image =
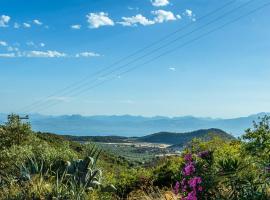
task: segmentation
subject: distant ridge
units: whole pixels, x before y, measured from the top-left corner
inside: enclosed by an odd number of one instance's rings
[[[71,115],[51,116],[36,114],[30,114],[30,121],[34,130],[36,131],[49,132],[66,135],[85,136],[109,136],[113,135],[118,136],[128,136],[126,137],[134,136],[138,137],[159,132],[188,132],[196,130],[213,128],[220,129],[237,137],[243,134],[246,129],[252,127],[252,122],[265,115],[270,113],[258,113],[250,116],[227,119],[188,116],[172,117],[161,116],[149,117],[126,115],[116,116],[118,115],[108,116],[105,115],[91,116]],[[8,115],[0,113],[0,123],[3,123]]]
[[[222,130],[218,129],[201,129],[203,130],[198,130],[190,132],[180,133],[162,132],[156,133],[142,137],[136,139],[143,142],[156,143],[175,144],[183,145],[189,142],[194,138],[205,138],[213,136],[218,136],[225,139],[235,139],[233,136],[227,133]]]

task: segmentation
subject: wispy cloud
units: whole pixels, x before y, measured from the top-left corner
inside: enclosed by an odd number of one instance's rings
[[[43,26],[43,21],[42,23],[39,19],[35,19],[33,20],[21,23],[17,22],[14,23],[13,27],[16,29],[18,29],[22,27],[23,28],[30,28],[34,25],[42,27],[40,26],[42,26],[46,28],[47,27],[49,26]]]
[[[65,57],[68,58],[72,58],[77,57],[75,58],[85,57],[83,58],[92,57],[97,57],[101,56],[100,54],[93,52],[81,52],[74,55],[61,52],[54,50],[43,50],[45,51],[40,50],[22,51],[17,47],[13,46],[7,46],[9,45],[5,46],[7,51],[6,53],[2,53],[0,57],[3,58],[3,57],[8,58],[12,58],[16,57],[21,58],[61,58]]]
[[[73,29],[78,29],[76,30],[81,29],[81,25],[77,24],[73,25],[71,25],[72,30]]]
[[[14,28],[16,29],[20,28],[20,24],[16,22],[14,24]]]
[[[7,42],[3,41],[0,41],[0,46],[4,46],[4,47],[8,45]]]
[[[8,46],[7,49],[7,51],[11,52],[15,52],[13,51],[18,52],[19,50],[19,48],[10,46]]]
[[[43,24],[40,20],[36,19],[35,20],[34,18],[33,23],[40,26]]]
[[[30,28],[31,26],[31,24],[24,22],[23,25],[25,28]]]
[[[0,18],[0,27],[8,27],[8,24],[11,18],[10,16],[5,15],[1,15]]]
[[[196,21],[196,16],[193,12],[192,10],[188,9],[187,8],[183,14],[185,16],[189,17],[192,21]]]
[[[28,57],[44,58],[52,58],[57,57],[57,58],[61,57],[65,57],[68,56],[64,53],[60,53],[62,52],[47,50],[49,51],[29,51],[22,54],[23,56]]]
[[[45,43],[42,42],[38,45],[41,47],[45,47],[46,46]]]
[[[114,22],[113,20],[109,18],[108,13],[102,12],[98,12],[100,13],[90,13],[87,15],[86,15],[88,23],[89,23],[89,28],[98,28],[102,26],[114,26]]]
[[[123,21],[117,23],[122,25],[125,26],[137,26],[137,24],[140,24],[144,26],[151,25],[155,23],[154,21],[148,19],[142,15],[140,14],[135,15],[137,16],[127,17],[122,17],[122,19]]]
[[[36,46],[34,42],[33,41],[29,41],[25,43],[27,44],[25,45],[30,46]]]
[[[127,6],[128,10],[139,10],[139,8],[138,7],[134,7],[128,6],[128,8]]]
[[[11,58],[16,57],[15,53],[0,53],[0,58]]]
[[[41,47],[45,47],[46,45],[44,42],[36,43],[32,41],[30,41],[26,42],[26,44],[27,46],[36,48]]]
[[[166,6],[169,4],[169,0],[151,0],[152,5],[157,7]]]
[[[174,67],[169,67],[169,70],[174,71],[176,71],[176,68]]]
[[[93,52],[80,52],[82,53],[78,53],[74,56],[78,58],[79,57],[99,57],[100,55],[100,54]]]

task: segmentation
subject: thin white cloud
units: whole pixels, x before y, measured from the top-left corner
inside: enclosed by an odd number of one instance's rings
[[[193,12],[192,10],[188,9],[187,8],[183,14],[184,15],[188,17],[193,21],[196,21],[196,16]]]
[[[7,46],[8,45],[7,42],[3,41],[0,41],[0,46]]]
[[[176,17],[178,19],[182,19],[181,15],[179,14],[177,14]]]
[[[180,18],[180,16],[176,16],[170,11],[161,10],[158,10],[150,12],[157,17],[154,18],[154,21],[158,23],[162,23],[168,21],[176,20]]]
[[[16,29],[20,28],[20,24],[16,22],[14,24],[14,28]]]
[[[77,54],[74,56],[78,58],[79,57],[99,57],[100,55],[100,54],[93,52],[82,52]]]
[[[77,24],[73,25],[71,25],[72,30],[73,29],[77,29],[77,30],[81,28],[81,25]]]
[[[40,43],[40,45],[39,43],[40,47],[45,47],[46,46],[45,43]]]
[[[89,28],[98,28],[102,26],[114,26],[114,21],[108,17],[108,13],[102,12],[98,12],[100,13],[90,13],[87,15],[86,15],[88,23],[89,23]]]
[[[36,19],[32,21],[34,22],[33,23],[40,26],[41,25],[43,24],[40,20]]]
[[[0,58],[11,58],[16,57],[15,53],[0,53]]]
[[[18,52],[19,50],[19,48],[10,46],[8,46],[7,49],[7,51],[11,52],[14,51]]]
[[[58,51],[52,50],[42,51],[38,50],[28,51],[20,51],[19,48],[10,46],[7,47],[7,52],[5,53],[0,53],[0,57],[5,58],[16,58],[14,57],[22,58],[26,57],[27,58],[54,58],[67,57],[69,56],[65,53],[60,52]]]
[[[23,23],[23,26],[26,28],[30,28],[31,26],[31,24],[27,23]]]
[[[128,10],[139,10],[139,8],[138,7],[134,7],[128,6],[128,8],[127,6]]]
[[[152,5],[157,7],[166,6],[169,4],[169,0],[151,0]]]
[[[174,67],[170,67],[169,70],[174,71],[176,71],[176,68]]]
[[[193,13],[192,10],[187,9],[186,8],[185,13],[188,17],[192,17]]]
[[[42,42],[38,43],[36,43],[32,41],[30,41],[26,42],[27,47],[28,46],[37,48],[38,47],[45,47],[46,45],[46,44]]]
[[[120,24],[124,26],[137,26],[137,24],[140,24],[144,26],[155,24],[155,22],[151,20],[147,19],[147,18],[140,14],[135,15],[137,16],[127,17],[122,17],[123,22],[117,22]]]
[[[0,18],[0,27],[8,27],[8,24],[11,18],[10,16],[5,15],[1,15]]]
[[[24,53],[26,57],[30,57],[45,58],[63,57],[66,57],[66,55],[67,54],[56,51],[53,51],[47,50],[49,51],[31,51]]]
[[[27,44],[25,45],[30,46],[36,46],[34,42],[33,41],[29,41],[25,43]]]

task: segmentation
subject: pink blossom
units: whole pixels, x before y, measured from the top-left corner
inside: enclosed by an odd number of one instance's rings
[[[193,177],[195,178],[191,178],[188,182],[190,187],[192,188],[196,188],[196,186],[202,182],[202,181],[201,177]]]
[[[195,168],[193,164],[194,163],[191,163],[187,164],[184,168],[183,173],[185,176],[189,176],[193,173],[195,172]]]
[[[177,195],[179,193],[180,183],[177,181],[174,187],[174,191],[173,189],[174,193],[175,194]]]
[[[184,157],[185,161],[190,162],[192,162],[192,154],[188,153],[190,154],[186,154]]]
[[[188,193],[187,200],[197,200],[196,192],[192,191],[193,192]]]

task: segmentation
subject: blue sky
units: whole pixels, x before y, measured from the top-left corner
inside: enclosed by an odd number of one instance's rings
[[[269,91],[270,63],[269,55],[270,49],[270,28],[269,24],[270,6],[261,10],[171,53],[144,65],[140,65],[155,56],[191,40],[206,32],[240,16],[259,6],[269,2],[262,0],[255,1],[241,0],[236,0],[223,9],[201,21],[200,17],[232,1],[228,0],[123,0],[116,1],[112,0],[28,0],[27,2],[19,0],[0,0],[0,112],[6,113],[13,112],[36,112],[46,114],[81,114],[86,115],[109,114],[126,114],[151,116],[156,115],[176,116],[185,115],[220,117],[231,117],[247,115],[253,113],[270,111],[270,95]],[[85,77],[109,66],[116,61],[166,36],[167,40],[149,49],[150,51],[186,33],[186,37],[178,40],[157,52],[126,67],[141,66],[135,70],[120,76],[121,70],[107,77],[102,74],[93,77],[87,82],[79,82]],[[249,3],[204,28],[193,33],[191,31],[204,26],[210,21],[248,2]],[[83,88],[79,87],[71,92],[62,89],[74,83],[84,83]],[[115,67],[128,63],[138,56],[144,56],[148,51],[139,51],[137,55],[114,66]],[[44,102],[39,106],[24,107],[30,105],[42,98]],[[167,35],[182,27],[187,27],[171,37]],[[103,83],[99,86],[86,90],[96,84]]]

